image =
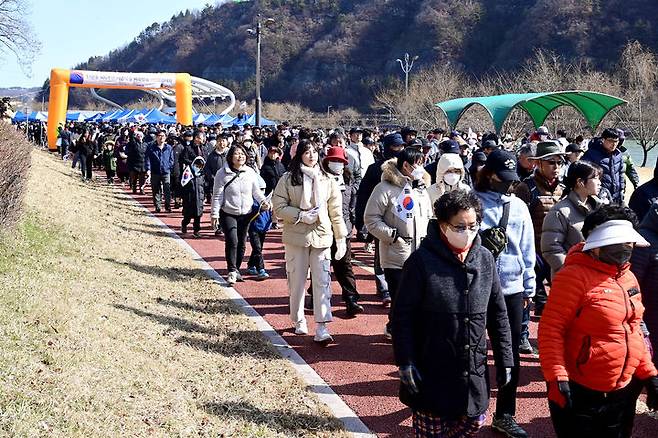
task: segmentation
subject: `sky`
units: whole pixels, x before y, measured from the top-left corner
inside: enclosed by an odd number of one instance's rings
[[[49,76],[52,67],[70,68],[92,56],[100,56],[128,43],[144,29],[155,22],[169,21],[171,16],[187,9],[200,10],[207,4],[217,4],[216,0],[67,0],[25,0],[30,5],[31,13],[26,19],[32,26],[37,40],[42,44],[41,51],[32,66],[32,77],[25,76],[12,53],[2,54],[0,61],[0,88],[17,86],[22,87],[40,87]]]

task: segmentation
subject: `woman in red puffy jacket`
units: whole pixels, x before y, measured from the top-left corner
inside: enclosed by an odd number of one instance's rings
[[[573,246],[567,255],[564,267],[555,275],[549,299],[539,326],[539,346],[541,367],[548,386],[549,407],[557,437],[631,437],[636,401],[643,387],[647,388],[649,409],[658,409],[658,374],[645,344],[640,326],[644,310],[638,283],[630,268],[629,262],[634,246],[647,246],[648,242],[634,229],[637,219],[629,208],[610,205],[590,214],[585,220],[582,231],[586,241]]]

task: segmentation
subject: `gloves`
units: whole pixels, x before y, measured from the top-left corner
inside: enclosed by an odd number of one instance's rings
[[[505,386],[510,383],[511,379],[511,372],[512,372],[510,367],[497,367],[496,372],[496,382],[499,389]]]
[[[549,400],[555,403],[559,406],[564,409],[571,409],[572,405],[571,394],[569,385],[569,381],[553,381],[548,383],[548,396]]]
[[[300,211],[297,222],[303,222],[303,223],[311,225],[317,222],[318,214],[318,208],[314,208],[309,210],[304,211],[304,210]]]
[[[421,382],[421,379],[417,369],[416,369],[414,365],[407,365],[405,366],[399,367],[399,375],[401,383],[405,386],[409,393],[413,395],[418,394],[419,390],[418,386]]]
[[[346,241],[343,237],[342,239],[336,239],[336,251],[334,255],[334,260],[341,260],[346,254],[347,248]]]
[[[650,410],[654,411],[658,410],[658,376],[654,376],[647,380],[645,385],[647,393],[647,400],[646,404]]]

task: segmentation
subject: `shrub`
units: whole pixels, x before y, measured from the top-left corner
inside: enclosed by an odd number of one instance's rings
[[[31,145],[12,125],[0,121],[0,229],[7,229],[15,225],[21,214],[24,196],[27,188],[27,183],[31,162]]]

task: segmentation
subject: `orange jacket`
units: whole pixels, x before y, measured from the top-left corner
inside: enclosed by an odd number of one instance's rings
[[[643,339],[640,324],[644,310],[637,280],[627,264],[620,269],[595,259],[581,250],[585,243],[579,243],[569,250],[564,266],[554,277],[548,301],[539,324],[539,346],[541,367],[546,381],[571,380],[594,391],[608,392],[625,387],[633,376],[643,380],[658,374]]]

